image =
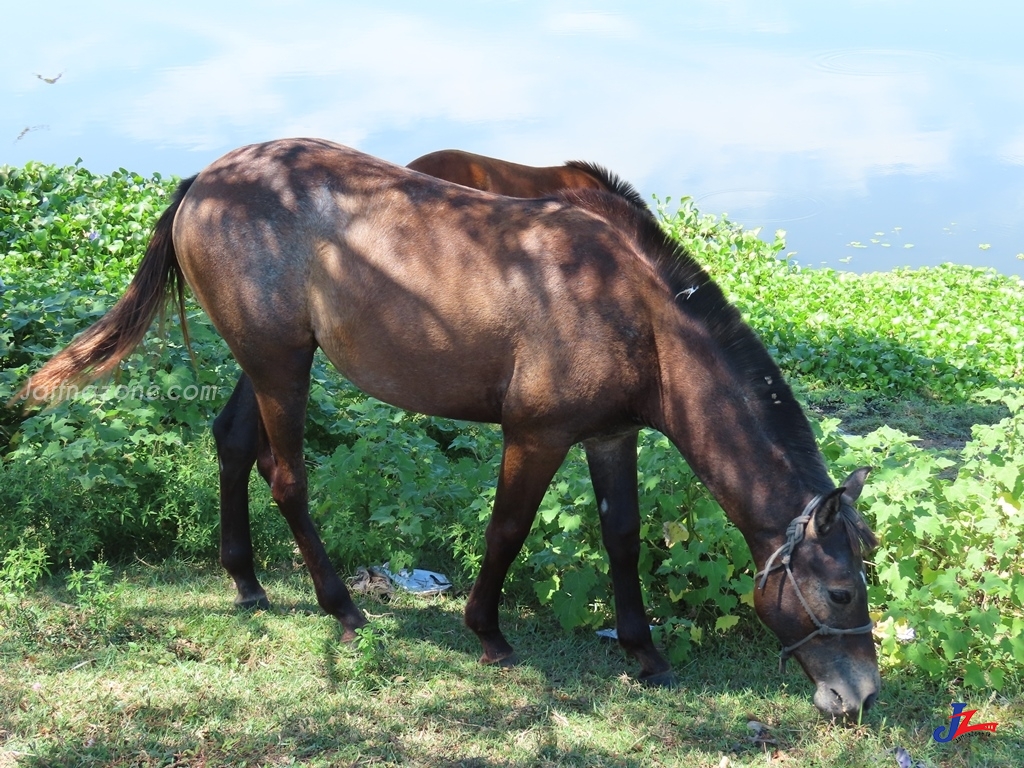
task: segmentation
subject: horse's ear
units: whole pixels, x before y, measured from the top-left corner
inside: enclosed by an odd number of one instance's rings
[[[849,475],[842,485],[845,490],[845,493],[852,503],[858,499],[864,486],[866,478],[871,469],[870,467],[861,467]]]
[[[862,467],[851,473],[841,486],[825,496],[819,504],[813,514],[814,532],[820,536],[827,535],[838,518],[844,498],[850,503],[856,501],[863,489],[866,478],[870,471],[870,467]]]
[[[812,517],[814,533],[818,536],[823,536],[827,535],[838,518],[841,507],[843,494],[847,492],[846,487],[839,487],[828,494],[821,500],[814,512]]]

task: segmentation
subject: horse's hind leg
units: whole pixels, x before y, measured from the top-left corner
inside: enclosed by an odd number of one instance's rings
[[[235,604],[243,608],[269,608],[269,603],[266,593],[255,575],[250,527],[248,485],[251,470],[256,461],[259,424],[259,411],[251,381],[243,372],[225,408],[214,421],[213,430],[218,457],[220,486],[220,556],[222,565],[234,581],[237,592]]]
[[[585,442],[586,455],[600,515],[603,542],[608,553],[615,601],[617,633],[620,645],[641,663],[640,681],[652,685],[674,685],[675,677],[669,664],[655,648],[643,604],[638,573],[640,517],[637,484],[637,435],[632,434],[609,439]]]
[[[515,663],[514,651],[499,629],[498,608],[503,584],[509,568],[521,549],[549,483],[567,453],[568,445],[549,445],[536,440],[513,438],[506,430],[501,466],[492,515],[485,534],[486,546],[483,563],[466,605],[464,622],[478,636],[483,648],[481,663],[509,665]]]
[[[325,612],[336,617],[344,625],[343,641],[355,639],[355,630],[367,623],[329,560],[323,544],[309,515],[307,477],[303,458],[303,435],[309,386],[309,376],[313,350],[267,350],[265,359],[274,361],[262,370],[250,370],[262,423],[258,443],[258,459],[261,474],[270,482],[271,493],[292,532],[315,588],[318,603]]]

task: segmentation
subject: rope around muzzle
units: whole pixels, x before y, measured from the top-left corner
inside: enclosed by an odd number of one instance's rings
[[[790,566],[793,551],[798,543],[804,539],[807,525],[811,520],[813,513],[823,497],[820,493],[810,501],[799,516],[793,519],[787,527],[786,540],[767,560],[764,568],[755,575],[755,581],[760,577],[759,589],[764,590],[769,574],[779,568],[784,568],[792,583],[794,591],[804,609],[817,628],[801,640],[789,646],[783,647],[780,653],[779,672],[785,674],[786,664],[793,651],[817,636],[838,636],[870,633],[875,625],[873,621],[861,627],[846,629],[832,627],[820,621],[810,607],[801,590]]]

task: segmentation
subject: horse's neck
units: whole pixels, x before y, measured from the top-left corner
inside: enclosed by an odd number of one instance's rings
[[[751,402],[752,393],[739,382],[710,341],[683,337],[686,341],[659,346],[662,379],[660,408],[662,420],[657,426],[679,449],[698,478],[705,484],[746,539],[756,558],[785,532],[786,527],[812,493],[804,485],[794,458],[785,446],[772,439],[756,403]]]

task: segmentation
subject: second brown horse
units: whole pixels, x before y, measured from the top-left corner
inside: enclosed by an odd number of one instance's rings
[[[406,167],[444,180],[472,188],[512,197],[537,198],[554,194],[565,189],[586,189],[609,190],[612,186],[607,172],[598,166],[580,161],[570,161],[560,166],[534,167],[453,149],[431,152],[410,162]]]

